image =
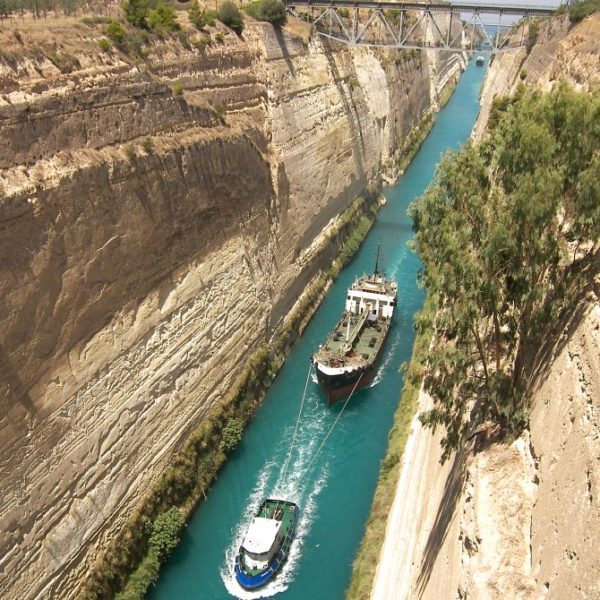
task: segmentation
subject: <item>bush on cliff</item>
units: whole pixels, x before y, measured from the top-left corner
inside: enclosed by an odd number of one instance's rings
[[[432,427],[443,425],[447,431],[443,443],[446,459],[479,425],[492,426],[515,436],[527,422],[527,393],[531,380],[530,363],[544,340],[551,340],[556,324],[593,281],[600,268],[600,118],[600,92],[577,92],[563,83],[547,94],[523,88],[521,95],[496,114],[496,126],[480,146],[469,145],[444,158],[429,189],[410,209],[416,228],[415,244],[424,266],[421,279],[430,296],[437,299],[435,327],[437,338],[430,352],[423,385],[434,399],[435,408],[421,416],[424,423]]]
[[[150,9],[146,17],[146,22],[153,32],[159,35],[163,35],[166,33],[180,29],[180,25],[177,21],[174,10],[168,5],[161,3],[154,9]]]
[[[287,19],[286,9],[280,0],[255,0],[255,1],[243,6],[243,10],[259,21],[268,22],[276,26],[281,26],[285,24]]]
[[[578,23],[586,17],[595,12],[600,11],[600,0],[586,0],[578,1],[576,0],[571,3],[568,9],[569,18],[572,23]]]
[[[238,7],[231,0],[227,0],[218,8],[217,16],[218,20],[238,34],[242,33],[243,25],[243,20],[242,15]]]

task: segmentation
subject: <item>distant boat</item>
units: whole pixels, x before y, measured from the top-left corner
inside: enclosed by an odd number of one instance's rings
[[[294,502],[276,499],[266,499],[261,505],[246,533],[235,562],[235,573],[238,583],[247,590],[257,589],[270,581],[281,568],[287,558],[294,536],[299,514],[299,508]]]
[[[483,55],[478,55],[476,58],[476,65],[479,66],[483,66],[485,62],[485,59]]]
[[[340,399],[369,384],[375,375],[377,363],[383,348],[384,342],[390,329],[394,307],[396,303],[397,285],[395,281],[386,278],[378,271],[379,248],[373,275],[365,275],[356,280],[348,290],[344,313],[334,329],[329,335],[325,343],[313,356],[318,382],[326,395],[330,406]]]

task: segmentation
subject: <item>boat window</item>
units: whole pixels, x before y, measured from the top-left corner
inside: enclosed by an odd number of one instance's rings
[[[253,553],[244,548],[244,551],[247,556],[253,560],[258,561],[263,561],[263,562],[268,560],[268,552],[262,553]]]

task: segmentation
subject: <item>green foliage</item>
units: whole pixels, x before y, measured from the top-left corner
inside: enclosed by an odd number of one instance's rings
[[[600,10],[600,0],[580,0],[582,1],[575,0],[570,4],[568,8],[569,20],[573,23],[577,23],[579,22],[591,14]]]
[[[172,31],[179,30],[180,26],[176,18],[175,12],[172,7],[161,2],[156,8],[149,10],[146,17],[146,21],[148,25],[156,34],[161,35]]]
[[[110,17],[102,16],[91,16],[89,17],[85,17],[81,19],[81,22],[91,26],[101,24],[108,24],[112,22],[112,20]],[[0,4],[1,2],[3,0],[0,0]]]
[[[237,5],[230,0],[227,0],[221,4],[217,12],[217,18],[225,25],[237,33],[240,34],[243,28],[243,20],[242,15]]]
[[[221,32],[217,32],[216,34],[215,32],[214,38],[217,43],[223,43],[224,39],[224,37],[222,33]]]
[[[107,38],[100,38],[98,41],[98,45],[101,50],[105,52],[106,52],[110,51],[111,47],[111,45]]]
[[[155,519],[150,528],[149,547],[149,555],[156,557],[161,564],[172,552],[176,547],[179,541],[185,522],[180,510],[174,506],[167,511],[162,513]]]
[[[424,383],[437,405],[421,419],[430,427],[445,426],[445,457],[465,439],[470,427],[486,422],[498,424],[504,431],[517,434],[526,422],[525,396],[527,388],[526,360],[534,354],[545,332],[567,301],[563,291],[576,283],[567,262],[567,235],[577,242],[581,261],[595,255],[600,237],[600,94],[577,93],[563,84],[547,95],[522,88],[517,97],[496,107],[495,122],[486,140],[477,148],[471,145],[445,157],[426,193],[410,208],[416,230],[415,244],[424,265],[421,278],[429,293],[439,298],[435,328],[439,336],[430,354]]]
[[[204,17],[207,25],[210,27],[214,27],[217,19],[217,15],[216,11],[209,9],[205,9],[204,13]]]
[[[192,4],[188,10],[188,17],[191,23],[198,29],[203,29],[207,24],[206,20],[205,11],[200,9],[199,5],[198,0],[193,0]]]
[[[111,21],[108,25],[106,29],[106,35],[113,41],[118,45],[122,45],[125,40],[126,35],[126,31],[120,23],[116,21]]]
[[[172,89],[173,94],[179,96],[183,95],[183,87],[181,83],[177,82],[173,84]]]
[[[152,138],[145,138],[142,143],[142,146],[145,152],[149,154],[153,152],[154,148],[154,144]]]
[[[280,0],[257,0],[243,6],[243,10],[259,21],[269,22],[276,26],[280,26],[284,25],[287,19],[287,14],[284,6]]]
[[[537,39],[539,34],[539,30],[540,24],[538,20],[533,20],[529,22],[528,29],[528,35],[526,45],[526,49],[528,55],[537,41]]]
[[[197,48],[199,51],[204,52],[206,48],[206,47],[210,45],[211,41],[210,37],[206,35],[201,35],[201,36],[192,40],[192,42],[193,46]]]
[[[127,21],[131,23],[134,27],[141,28],[147,28],[146,18],[151,6],[151,0],[126,0],[123,4],[123,8]]]
[[[242,422],[237,418],[230,418],[223,430],[222,440],[220,445],[222,450],[226,453],[228,453],[234,449],[242,439],[243,431],[244,428]]]

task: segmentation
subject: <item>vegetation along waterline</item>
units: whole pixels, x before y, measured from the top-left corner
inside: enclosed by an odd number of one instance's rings
[[[160,567],[177,543],[183,524],[206,493],[229,454],[240,441],[245,427],[253,415],[282,364],[285,356],[307,324],[329,284],[355,253],[375,220],[375,215],[380,205],[378,188],[372,185],[366,194],[360,197],[340,216],[311,257],[311,261],[316,262],[333,246],[338,258],[312,282],[271,340],[254,352],[229,392],[190,436],[169,467],[148,493],[110,548],[95,566],[87,588],[86,598],[113,596],[122,599],[141,598],[152,583],[156,581]]]

